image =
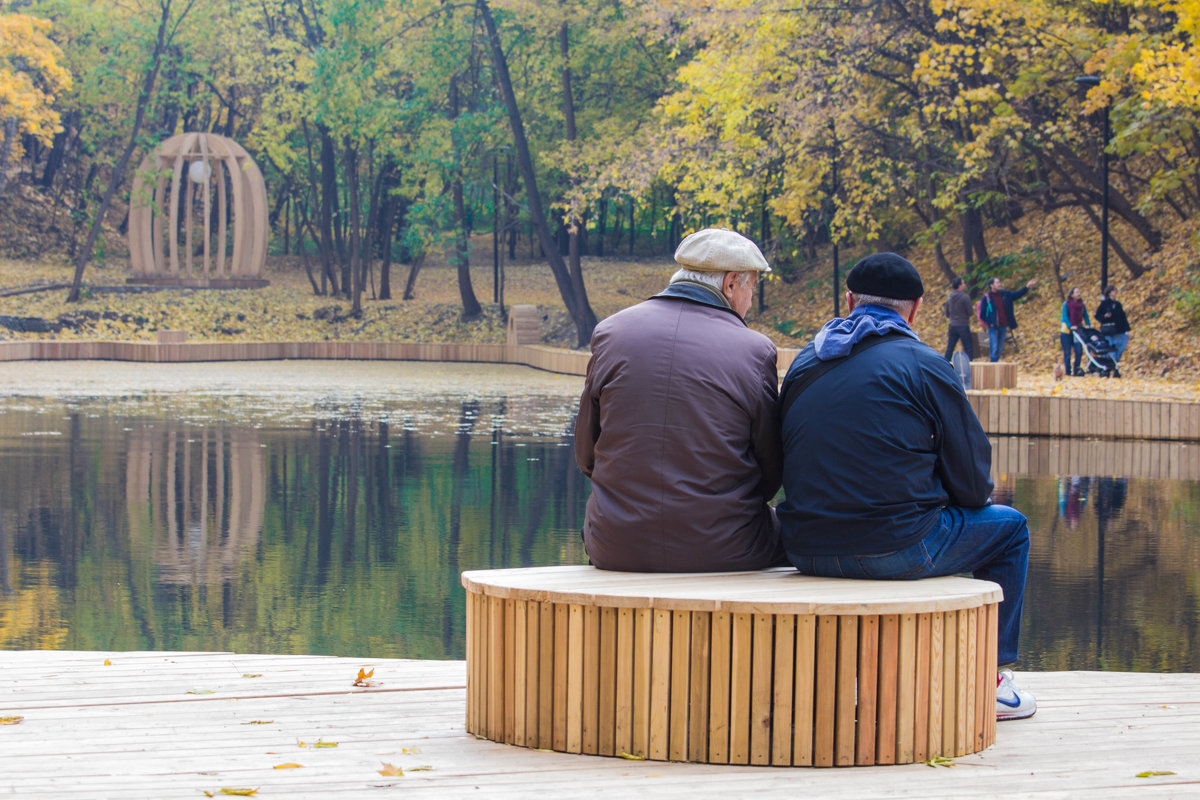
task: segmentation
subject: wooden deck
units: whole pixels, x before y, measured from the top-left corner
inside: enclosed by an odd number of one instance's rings
[[[477,740],[465,732],[464,663],[206,653],[0,652],[0,717],[22,716],[20,724],[0,725],[0,796],[75,798],[199,798],[228,789],[257,789],[256,797],[353,798],[403,792],[404,797],[785,797],[1126,797],[1200,797],[1200,674],[1021,673],[1020,683],[1040,696],[1040,711],[1034,719],[1000,724],[996,744],[982,753],[962,757],[950,768],[922,764],[832,769],[717,766],[567,755]],[[351,685],[363,667],[375,670],[366,688]],[[381,776],[386,763],[402,768],[404,775]]]

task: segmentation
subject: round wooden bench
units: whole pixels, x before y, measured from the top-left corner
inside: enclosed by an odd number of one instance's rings
[[[981,751],[994,742],[998,585],[956,576],[907,582],[814,578],[786,569],[736,573],[680,574],[610,572],[584,566],[465,571],[461,578],[466,591],[467,731],[494,741],[565,752],[711,763],[826,766],[908,763]]]

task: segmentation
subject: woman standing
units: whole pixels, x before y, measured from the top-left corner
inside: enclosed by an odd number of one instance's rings
[[[1121,303],[1116,299],[1117,288],[1111,284],[1103,289],[1103,298],[1096,310],[1097,322],[1100,326],[1100,332],[1114,349],[1113,357],[1118,363],[1128,343],[1130,327]]]
[[[1060,341],[1062,348],[1066,375],[1083,376],[1085,374],[1080,365],[1083,351],[1083,344],[1075,338],[1074,332],[1079,330],[1081,326],[1090,326],[1090,320],[1082,298],[1081,288],[1077,287],[1072,287],[1062,308],[1060,331]],[[1073,370],[1070,358],[1072,350],[1074,351],[1074,365]]]

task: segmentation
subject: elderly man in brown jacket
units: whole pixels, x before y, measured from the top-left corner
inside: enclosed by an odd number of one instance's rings
[[[756,244],[729,230],[705,229],[683,239],[674,258],[682,266],[662,293],[602,320],[590,340],[592,353],[575,428],[576,463],[593,484],[582,534],[590,560],[598,568],[635,571],[727,571],[757,569],[784,562],[774,510],[767,504],[780,486],[782,460],[777,406],[776,348],[768,338],[748,328],[744,322],[759,274],[771,271]]]

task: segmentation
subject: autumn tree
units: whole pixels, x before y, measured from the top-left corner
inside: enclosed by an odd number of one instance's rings
[[[50,25],[49,21],[21,14],[0,14],[0,198],[4,196],[10,163],[20,160],[22,153],[19,136],[28,135],[48,146],[54,135],[62,130],[59,114],[55,107],[56,97],[71,88],[71,76],[62,65],[63,53],[49,37]]]

